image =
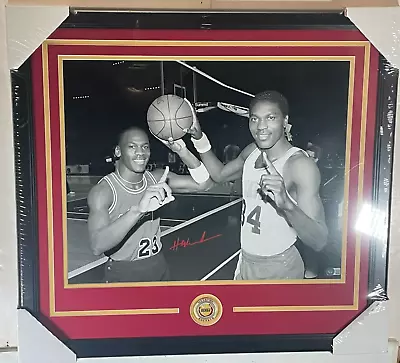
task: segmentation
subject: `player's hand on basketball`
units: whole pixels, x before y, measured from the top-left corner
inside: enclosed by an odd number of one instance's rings
[[[199,121],[197,117],[196,113],[191,103],[185,98],[184,100],[189,106],[192,112],[193,120],[193,122],[190,128],[184,130],[188,133],[189,134],[195,139],[200,139],[202,136],[202,132]]]
[[[269,159],[266,153],[262,152],[264,162],[267,173],[262,175],[260,181],[260,185],[262,192],[270,197],[275,203],[277,207],[285,210],[291,207],[291,202],[288,197],[287,192],[284,181],[282,177],[276,169],[273,164]]]
[[[175,200],[172,194],[172,190],[168,185],[166,181],[169,170],[169,167],[167,166],[162,176],[157,184],[152,185],[147,188],[139,204],[139,210],[141,213],[145,213],[154,211],[158,209],[162,206]]]
[[[178,154],[185,149],[186,149],[186,145],[184,141],[181,139],[175,140],[172,138],[171,138],[166,142],[166,146],[172,151]]]
[[[150,131],[150,132],[155,138],[161,142],[166,146],[172,151],[176,153],[178,153],[185,149],[186,148],[186,144],[185,143],[182,139],[174,140],[172,137],[167,140],[164,140],[153,134],[151,130]]]

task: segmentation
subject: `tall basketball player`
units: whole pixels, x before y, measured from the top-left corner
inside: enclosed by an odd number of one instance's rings
[[[147,134],[139,128],[132,127],[121,133],[115,152],[117,159],[115,171],[102,178],[97,185],[93,187],[88,196],[89,214],[88,225],[92,250],[97,255],[103,254],[109,258],[105,266],[105,282],[114,282],[160,281],[169,279],[169,270],[162,252],[162,244],[160,238],[160,219],[154,217],[154,212],[164,205],[174,200],[171,192],[193,192],[201,190],[207,190],[213,184],[205,167],[185,146],[182,141],[171,144],[169,148],[176,152],[187,166],[191,175],[178,175],[159,169],[150,172],[145,169],[150,157],[150,144]]]
[[[218,183],[235,180],[242,177],[243,205],[241,227],[241,252],[234,278],[240,280],[285,279],[304,279],[304,263],[295,245],[297,238],[316,251],[322,250],[327,242],[327,230],[322,202],[319,195],[320,173],[314,161],[308,157],[307,153],[291,144],[290,126],[288,122],[288,103],[284,96],[274,91],[267,91],[257,95],[251,102],[249,109],[249,128],[254,141],[244,149],[238,157],[225,165],[216,157],[206,136],[201,130],[198,120],[188,132],[192,134],[192,141],[213,180]]]

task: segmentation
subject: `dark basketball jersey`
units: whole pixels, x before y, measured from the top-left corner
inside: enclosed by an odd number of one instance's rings
[[[153,219],[153,213],[148,213],[132,227],[125,238],[116,246],[104,254],[116,261],[132,261],[141,260],[152,257],[160,252],[162,248],[162,244],[160,238],[160,218]],[[147,170],[144,174],[144,181],[143,185],[140,189],[136,190],[127,187],[114,172],[102,178],[99,182],[106,182],[112,190],[113,196],[113,200],[112,204],[109,208],[109,214],[111,222],[113,222],[124,214],[133,206],[138,206],[143,195],[148,187],[157,183],[156,178]]]

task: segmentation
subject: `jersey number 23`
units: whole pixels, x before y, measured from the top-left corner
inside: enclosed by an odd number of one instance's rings
[[[151,255],[155,255],[160,251],[160,247],[158,244],[157,236],[154,236],[151,242],[150,238],[146,238],[142,239],[139,243],[138,258],[140,259],[148,257]]]

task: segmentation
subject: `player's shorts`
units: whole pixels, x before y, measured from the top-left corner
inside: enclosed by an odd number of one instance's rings
[[[161,252],[156,255],[142,260],[130,261],[116,261],[109,258],[105,265],[105,274],[104,278],[106,283],[127,282],[143,282],[170,281],[170,274],[168,265],[162,252]]]
[[[304,279],[304,264],[301,256],[296,247],[293,245],[282,253],[272,256],[258,256],[249,254],[242,250],[239,256],[239,260],[234,279],[237,280],[254,280],[297,279]]]

